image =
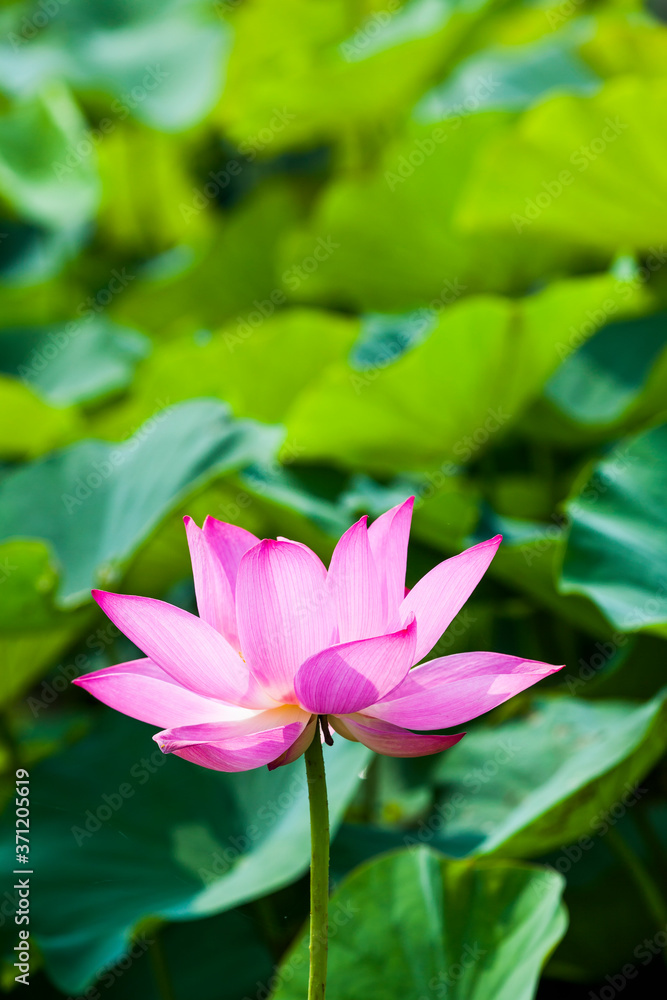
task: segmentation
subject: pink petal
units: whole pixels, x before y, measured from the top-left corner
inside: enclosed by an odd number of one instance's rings
[[[207,516],[203,525],[203,531],[206,538],[222,566],[231,588],[232,594],[235,593],[237,575],[240,561],[246,551],[259,543],[259,539],[250,532],[238,526],[217,520],[211,516]]]
[[[199,616],[223,635],[235,650],[239,649],[236,621],[236,615],[233,590],[217,553],[204,531],[198,527],[190,516],[184,518],[190,552]]]
[[[106,705],[135,719],[162,727],[170,727],[203,722],[248,718],[257,715],[255,711],[225,704],[221,701],[200,695],[182,686],[147,657],[98,670],[74,679],[72,683],[83,688]]]
[[[356,711],[381,699],[381,691],[388,693],[403,681],[414,658],[415,625],[412,621],[408,627],[395,633],[336,645],[321,651],[309,658],[300,668],[295,678],[294,686],[299,703],[305,710],[318,714],[338,713],[343,714]]]
[[[446,728],[459,725],[487,712],[556,671],[562,667],[494,652],[473,652],[456,654],[439,658],[414,668],[400,685],[384,699],[368,708],[369,714],[400,726],[425,730]]]
[[[450,735],[415,734],[386,722],[359,714],[342,716],[333,716],[329,718],[332,727],[343,737],[361,743],[379,754],[396,757],[417,757],[437,753],[448,749],[460,741],[466,733]]]
[[[268,764],[268,768],[270,771],[290,763],[302,755],[309,746],[314,738],[320,738],[317,728],[317,716],[313,715],[301,734],[289,748],[277,758]]]
[[[166,730],[156,735],[154,739],[165,753],[173,753],[201,766],[223,771],[240,771],[255,768],[274,761],[289,749],[301,735],[310,721],[310,716],[293,706],[260,713],[252,720],[224,723],[209,723]]]
[[[308,547],[305,543],[282,536],[277,536],[277,541],[284,542],[299,546],[319,562],[325,575],[327,572],[323,562],[315,552]]]
[[[400,610],[401,620],[404,624],[412,613],[417,621],[417,638],[415,662],[421,660],[432,648],[468,599],[487,569],[500,543],[502,536],[498,535],[440,563],[417,582],[403,601]]]
[[[325,594],[326,571],[317,556],[304,546],[284,541],[264,540],[247,552],[241,560],[237,582],[236,607],[242,653],[251,665],[253,673],[272,697],[280,702],[293,698],[293,682],[297,669],[310,655],[332,643],[334,625],[330,607]]]
[[[408,544],[414,501],[415,497],[411,497],[403,503],[394,507],[377,518],[368,528],[368,538],[380,581],[385,620],[392,624],[405,595],[405,582]]]
[[[371,550],[366,525],[368,519],[364,516],[343,534],[333,552],[327,577],[327,595],[335,608],[338,627],[338,638],[340,642],[380,635],[384,630],[386,616],[383,610],[382,593],[378,574]]]
[[[160,667],[180,684],[199,694],[219,699],[226,702],[252,708],[266,707],[270,700],[261,692],[241,657],[214,628],[200,618],[167,603],[150,598],[116,594],[95,590],[92,595],[102,609],[124,634]]]

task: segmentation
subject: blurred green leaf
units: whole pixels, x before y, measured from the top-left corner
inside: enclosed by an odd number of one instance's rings
[[[197,187],[212,183],[209,175],[202,184],[196,172],[195,142],[192,137],[186,142],[181,135],[165,134],[129,119],[115,123],[98,146],[99,168],[103,191],[98,220],[99,233],[106,246],[116,248],[127,257],[150,257],[164,253],[163,263],[169,264],[169,251],[177,263],[179,254],[187,259],[190,249],[204,239],[210,239],[211,213],[202,210],[192,211],[192,205],[196,198],[198,207],[211,201]],[[159,257],[152,267],[159,270]]]
[[[94,732],[56,757],[41,762],[31,770],[31,781],[41,792],[32,801],[31,857],[42,874],[32,889],[31,928],[51,976],[65,992],[85,991],[99,972],[127,952],[132,931],[143,918],[190,919],[220,912],[261,896],[296,879],[308,868],[309,830],[306,780],[303,759],[273,772],[263,768],[236,774],[217,773],[162,754],[151,740],[151,728],[106,710]],[[340,740],[326,754],[332,826],[335,830],[370,753],[360,745]],[[3,854],[12,850],[14,830],[5,824]],[[226,953],[230,969],[237,963],[235,954]]]
[[[559,588],[566,594],[583,594],[593,600],[613,625],[625,631],[658,628],[661,634],[667,635],[667,509],[664,502],[667,485],[667,425],[663,424],[636,436],[621,441],[594,467],[590,478],[580,491],[569,500],[566,510],[571,520]]]
[[[564,881],[555,872],[504,861],[465,862],[449,860],[423,846],[412,851],[396,852],[360,867],[343,882],[329,902],[331,934],[327,993],[332,1000],[384,1000],[387,996],[418,997],[441,993],[463,1000],[532,1000],[542,964],[564,933],[568,919],[560,901]],[[305,935],[286,959],[278,975],[279,984],[272,996],[275,1000],[290,1000],[303,997],[307,986],[308,962],[308,941]]]
[[[53,623],[53,596],[58,584],[58,570],[46,545],[39,540],[17,539],[0,543],[0,580],[3,592],[3,600],[0,609],[0,628],[5,629],[15,628],[18,623],[25,628],[36,629]]]
[[[59,445],[74,433],[77,427],[77,414],[72,408],[51,406],[27,384],[0,374],[0,408],[4,415],[0,428],[0,457],[6,459],[20,459],[33,458]]]
[[[595,96],[556,96],[525,113],[513,129],[488,145],[470,179],[470,186],[460,208],[459,222],[467,232],[496,232],[538,234],[614,253],[621,249],[647,250],[664,239],[663,207],[667,192],[660,166],[666,155],[664,131],[660,126],[667,87],[667,81],[646,81],[625,77],[610,82]]]
[[[623,636],[617,632],[608,642],[596,643],[588,662],[582,658],[575,669],[564,680],[570,693],[593,699],[647,699],[652,697],[664,687],[667,675],[664,640],[657,636],[645,634]]]
[[[37,540],[17,539],[0,543],[0,651],[3,667],[0,683],[0,704],[5,704],[23,692],[74,639],[89,616],[87,612],[67,612],[53,608],[59,578],[58,567],[45,543]]]
[[[150,351],[150,342],[138,332],[117,326],[104,318],[91,315],[74,322],[45,328],[0,329],[0,371],[19,378],[34,389],[39,396],[56,407],[68,404],[86,403],[124,388],[131,382],[135,366]]]
[[[114,319],[165,338],[182,335],[206,337],[208,333],[233,318],[238,325],[247,320],[247,314],[257,309],[257,302],[274,296],[272,303],[275,309],[275,293],[281,292],[276,259],[276,245],[286,229],[299,216],[296,193],[286,183],[270,182],[245,200],[228,216],[217,216],[218,225],[209,238],[195,243],[194,247],[185,246],[177,247],[146,265],[114,307]],[[177,204],[179,214],[184,213],[196,232],[198,217],[207,210],[212,211],[216,204],[196,187],[190,190],[188,199]]]
[[[80,613],[63,622],[63,616],[53,615],[54,621],[49,627],[28,630],[29,615],[17,621],[22,625],[26,622],[23,630],[1,630],[0,635],[0,655],[3,665],[2,677],[0,681],[0,706],[6,706],[25,693],[58,659],[77,637],[85,620]],[[33,719],[38,719],[40,704],[36,704]]]
[[[444,82],[424,94],[412,112],[418,122],[437,122],[464,109],[473,114],[483,110],[524,110],[555,92],[591,94],[599,89],[601,81],[577,54],[574,45],[574,33],[561,32],[554,38],[540,39],[533,44],[489,49],[474,54],[464,61]]]
[[[568,338],[587,321],[597,308],[602,323],[604,318],[600,305],[611,295],[633,298],[633,290],[610,276],[559,282],[538,294],[516,302],[488,296],[466,299],[437,313],[437,324],[424,341],[396,359],[361,372],[344,365],[333,365],[295,401],[287,420],[289,439],[299,443],[306,458],[330,458],[354,467],[387,472],[438,468],[450,461],[468,462],[497,435],[502,435],[558,365],[560,350],[567,350]]]
[[[622,323],[611,324],[600,330],[577,351],[565,360],[545,388],[545,397],[575,423],[586,425],[603,425],[618,421],[635,401],[644,387],[658,358],[667,346],[667,314],[659,314]]]
[[[466,294],[491,291],[517,294],[557,278],[566,270],[593,269],[604,264],[604,259],[563,240],[534,238],[530,231],[468,236],[455,221],[477,158],[508,129],[515,116],[513,112],[491,111],[472,115],[463,109],[455,115],[443,118],[438,124],[407,123],[403,133],[383,145],[378,162],[363,170],[341,169],[322,193],[308,222],[285,240],[281,257],[284,286],[293,300],[374,311],[397,312],[423,306],[439,310]],[[310,261],[317,249],[320,260],[315,268]]]
[[[637,17],[634,10],[600,6],[596,10],[594,19],[584,21],[585,34],[578,49],[587,63],[601,76],[610,77],[630,74],[650,78],[665,77],[667,61],[667,31],[664,24],[652,17]]]
[[[302,309],[285,310],[274,315],[271,300],[265,300],[242,321],[222,331],[221,336],[226,352],[217,351],[221,376],[221,393],[238,416],[250,416],[267,422],[282,420],[296,396],[319,377],[321,371],[328,365],[345,357],[358,333],[357,320],[324,311]]]
[[[303,389],[318,378],[323,367],[345,357],[356,336],[358,325],[355,320],[318,310],[294,309],[275,312],[275,305],[270,299],[257,300],[255,310],[214,334],[182,337],[156,347],[151,358],[143,366],[126,401],[100,414],[93,426],[106,437],[133,426],[153,412],[156,395],[165,394],[172,402],[197,396],[217,397],[229,403],[236,416],[271,422],[282,420],[294,399]],[[296,441],[292,455],[299,456],[299,445]]]
[[[51,84],[39,94],[18,102],[0,117],[0,194],[12,208],[31,221],[55,228],[72,229],[94,215],[100,195],[94,159],[77,155],[77,144],[85,139],[83,118],[66,88],[61,85]]]
[[[171,510],[213,478],[257,460],[268,459],[280,443],[281,429],[232,419],[226,406],[211,400],[197,400],[164,410],[157,399],[154,415],[129,441],[116,445],[98,441],[84,441],[9,474],[0,482],[0,514],[3,536],[43,539],[51,546],[62,574],[56,601],[61,608],[72,608],[89,602],[91,588],[98,583],[108,585],[117,580],[134,553]],[[41,498],[39,503],[25,506],[25,493]]]
[[[569,356],[546,385],[543,394],[530,409],[521,423],[521,433],[532,440],[550,443],[572,449],[578,449],[588,442],[594,444],[641,427],[664,412],[667,381],[667,330],[665,313],[658,313],[628,321],[608,324]]]
[[[265,901],[208,918],[160,925],[159,921],[149,919],[138,928],[124,956],[99,970],[97,977],[85,994],[77,995],[76,1000],[91,1000],[103,996],[111,1000],[165,1000],[166,990],[171,988],[177,999],[194,996],[201,1000],[237,1000],[241,997],[252,997],[261,985],[271,978],[273,963],[269,949],[262,938],[261,921],[252,913],[254,905],[263,906]],[[36,961],[33,961],[30,984],[35,1000],[61,1000],[64,994],[36,975]],[[7,968],[7,983],[14,982],[14,971]]]
[[[424,309],[405,314],[401,313],[395,314],[371,313],[362,317],[360,333],[349,359],[351,366],[360,370],[375,370],[386,366],[399,358],[407,351],[423,342],[433,331],[437,324],[437,314],[431,310]]]
[[[643,706],[630,702],[587,702],[569,697],[538,701],[528,715],[491,729],[481,728],[468,735],[454,754],[441,757],[431,778],[445,791],[436,827],[425,826],[428,840],[433,840],[434,832],[445,825],[436,842],[442,848],[458,854],[497,854],[509,857],[534,857],[571,843],[582,837],[593,840],[608,828],[609,810],[619,803],[624,812],[642,797],[634,789],[667,749],[667,697],[664,691]],[[411,838],[423,843],[423,835]]]
[[[110,1000],[164,1000],[164,995],[155,975],[156,962],[162,962],[176,997],[195,997],[199,1000],[236,1000],[245,995],[252,996],[260,984],[270,979],[273,967],[270,952],[261,938],[258,922],[247,911],[235,909],[208,919],[169,924],[158,929],[149,927],[139,932],[126,957],[103,972],[91,989],[96,989]]]
[[[390,2],[379,10],[374,3],[352,4],[337,0],[318,10],[304,0],[289,0],[278,7],[269,0],[236,9],[233,23],[236,37],[229,64],[229,78],[220,109],[220,121],[237,143],[254,156],[281,150],[351,137],[359,129],[376,130],[380,121],[396,119],[480,17],[486,2],[470,5],[453,0],[418,0],[405,4]],[[275,71],[277,61],[282,69],[278,76]]]
[[[27,17],[27,28],[19,16],[8,34],[8,41],[3,52],[5,67],[1,82],[11,91],[31,91],[56,71],[77,90],[107,93],[111,98],[110,111],[114,119],[122,120],[131,114],[153,126],[167,131],[184,129],[200,120],[214,105],[221,89],[228,34],[221,20],[214,18],[206,4],[195,0],[171,0],[158,4],[151,0],[129,3],[124,0],[100,0],[91,6],[84,0],[70,0],[45,18]],[[46,28],[38,34],[36,27]]]
[[[562,560],[565,540],[564,517],[558,513],[552,514],[549,522],[520,519],[499,515],[485,506],[470,542],[478,542],[499,533],[503,535],[503,542],[490,567],[490,574],[556,613],[559,617],[598,637],[606,637],[610,631],[609,625],[597,607],[585,598],[573,594],[563,595],[557,588],[558,573]]]
[[[654,960],[661,961],[655,953],[653,942],[657,931],[664,931],[664,927],[656,927],[655,917],[647,910],[646,899],[631,871],[605,839],[599,838],[591,843],[578,843],[565,852],[560,851],[543,859],[548,866],[556,866],[567,877],[564,899],[570,918],[567,933],[552,957],[546,971],[548,975],[569,981],[590,982],[603,979],[612,970],[619,970],[627,962],[637,967],[645,966]],[[644,818],[636,825],[634,813],[620,819],[614,833],[628,843],[649,870],[657,886],[661,880],[661,874],[655,865],[655,858],[648,854],[641,834]],[[646,817],[659,833],[665,829],[664,806],[645,812]]]
[[[4,218],[0,224],[0,276],[2,284],[19,289],[17,306],[28,311],[35,305],[33,296],[28,300],[24,288],[53,278],[72,257],[76,256],[85,241],[85,227],[81,226],[73,230],[65,229],[52,230],[44,226],[21,220]],[[13,316],[5,311],[3,317],[4,324],[14,322]],[[3,287],[0,297],[6,307],[8,296]],[[45,305],[42,297],[41,306]]]

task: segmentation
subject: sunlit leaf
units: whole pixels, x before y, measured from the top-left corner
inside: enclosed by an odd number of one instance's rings
[[[667,81],[646,81],[625,77],[611,81],[595,96],[556,96],[527,112],[507,134],[489,144],[471,178],[469,188],[460,209],[459,222],[466,231],[538,234],[614,253],[619,249],[648,250],[665,239],[663,208],[667,190],[660,168],[667,150],[667,143],[660,125],[667,86]]]
[[[7,459],[33,458],[59,445],[71,435],[77,426],[77,417],[72,408],[49,406],[33,388],[17,379],[0,374],[0,405],[4,416],[0,424],[0,457]]]
[[[333,1000],[383,1000],[389,995],[417,997],[441,994],[462,1000],[532,1000],[542,964],[564,933],[568,919],[559,899],[564,885],[558,873],[505,861],[460,862],[447,859],[423,846],[411,851],[392,853],[360,867],[344,881],[329,902],[331,932],[327,994]],[[307,987],[308,941],[304,935],[279,972],[275,1000],[302,998]]]
[[[560,282],[525,300],[512,301],[496,297],[471,297],[436,313],[436,325],[423,342],[389,363],[378,363],[373,369],[358,371],[348,365],[333,365],[297,399],[287,419],[291,439],[299,443],[306,458],[328,458],[356,467],[383,471],[434,470],[449,462],[467,463],[507,429],[558,365],[575,332],[580,338],[584,322],[593,333],[595,309],[602,324],[605,314],[600,304],[613,296],[617,306],[633,296],[633,290],[610,276]]]
[[[432,73],[443,62],[482,13],[484,3],[469,8],[463,3],[422,0],[403,5],[395,1],[378,10],[371,2],[352,6],[338,0],[316,10],[305,0],[289,0],[277,7],[269,0],[236,9],[233,21],[236,37],[229,64],[229,77],[219,113],[223,124],[242,149],[254,156],[275,155],[276,151],[334,140],[384,118],[394,118],[406,109]]]

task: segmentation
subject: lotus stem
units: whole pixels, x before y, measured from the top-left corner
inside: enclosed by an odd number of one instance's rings
[[[309,798],[311,837],[310,902],[310,963],[308,993],[308,1000],[324,1000],[326,988],[328,941],[329,848],[329,818],[327,792],[322,743],[320,737],[321,718],[313,739],[305,754],[305,760]],[[321,729],[324,736],[328,731],[324,724]]]

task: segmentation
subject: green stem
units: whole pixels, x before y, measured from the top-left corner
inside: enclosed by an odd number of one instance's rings
[[[667,924],[667,903],[647,870],[640,857],[620,834],[615,830],[610,828],[606,834],[611,849],[624,864],[640,891],[658,929],[663,929]]]
[[[325,1000],[328,942],[329,845],[329,816],[324,762],[320,732],[321,720],[318,720],[315,736],[305,754],[306,769],[309,797],[311,836],[310,911],[310,963],[308,1000]]]
[[[363,822],[371,824],[374,823],[378,798],[379,784],[379,762],[381,758],[375,754],[367,768],[362,786],[362,804],[361,809]]]
[[[635,816],[637,829],[648,852],[651,869],[658,875],[656,881],[662,890],[667,889],[667,860],[661,841],[656,832],[651,821],[650,808],[650,803],[643,801],[638,804]]]
[[[159,936],[156,930],[155,936],[149,948],[149,955],[153,972],[154,980],[161,1000],[175,1000],[175,994],[172,986],[166,959]]]

